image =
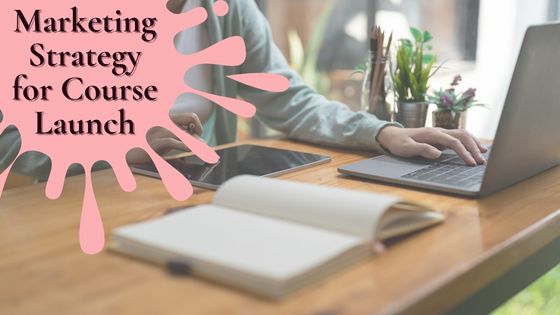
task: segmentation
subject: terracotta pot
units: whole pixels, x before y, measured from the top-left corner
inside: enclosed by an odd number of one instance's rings
[[[396,118],[398,122],[402,124],[406,128],[418,128],[425,127],[429,104],[425,102],[397,102],[397,111]]]
[[[467,112],[455,112],[454,114],[450,111],[433,111],[433,126],[435,127],[447,129],[465,129],[467,121]]]

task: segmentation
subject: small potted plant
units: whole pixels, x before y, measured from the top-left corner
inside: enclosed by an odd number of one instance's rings
[[[429,52],[433,49],[429,43],[433,37],[428,31],[423,32],[415,28],[410,29],[415,42],[408,39],[403,39],[399,41],[396,54],[396,64],[392,72],[392,79],[394,88],[397,111],[397,121],[409,128],[425,127],[429,104],[427,101],[427,94],[429,87],[429,79],[435,74],[434,66],[436,59],[434,55]]]
[[[438,107],[433,113],[433,126],[448,129],[466,129],[467,111],[471,108],[477,106],[485,106],[484,104],[480,103],[475,99],[476,95],[476,89],[472,88],[459,92],[458,93],[457,89],[462,80],[462,76],[456,75],[448,88],[435,91],[428,97],[429,102],[434,104]]]

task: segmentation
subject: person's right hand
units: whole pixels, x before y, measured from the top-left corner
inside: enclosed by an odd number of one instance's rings
[[[155,127],[150,130],[147,135],[147,140],[152,149],[162,156],[172,150],[176,150],[188,152],[189,150],[186,145],[182,142],[172,133],[165,128]],[[175,114],[171,115],[171,120],[178,126],[183,129],[186,129],[190,124],[194,124],[195,127],[193,131],[195,136],[201,136],[203,131],[202,123],[195,113],[183,113],[179,114]],[[142,149],[132,149],[127,155],[127,160],[128,164],[140,164],[148,162],[150,159],[149,155]]]
[[[413,157],[420,156],[429,159],[437,159],[442,155],[441,148],[448,148],[453,150],[464,160],[466,164],[472,166],[485,164],[486,160],[482,154],[488,151],[472,134],[465,130],[449,130],[438,128],[422,128],[408,129],[389,126],[382,129],[377,136],[378,143],[385,149],[396,156],[405,157]]]

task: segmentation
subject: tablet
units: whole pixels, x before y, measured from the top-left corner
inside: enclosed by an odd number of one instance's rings
[[[330,162],[331,158],[327,156],[305,153],[253,145],[241,145],[215,151],[220,157],[220,162],[213,165],[206,163],[194,155],[167,160],[168,162],[186,177],[195,186],[215,190],[225,182],[234,177],[241,175],[249,175],[273,177],[281,175],[321,164]],[[133,172],[151,177],[160,178],[158,173],[153,163],[141,164],[132,167]]]

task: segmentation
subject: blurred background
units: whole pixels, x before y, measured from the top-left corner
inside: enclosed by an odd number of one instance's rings
[[[470,111],[467,129],[479,137],[493,138],[515,63],[527,26],[559,19],[560,0],[354,0],[350,1],[334,0],[256,0],[271,24],[275,41],[287,58],[293,68],[299,71],[307,82],[320,92],[332,99],[341,101],[354,109],[358,110],[361,90],[361,75],[352,75],[353,69],[363,61],[367,51],[367,37],[369,26],[376,24],[388,32],[393,31],[397,38],[410,37],[408,30],[411,25],[430,32],[434,35],[433,46],[438,55],[438,63],[445,64],[431,82],[432,89],[446,86],[454,75],[461,74],[464,79],[464,87],[474,87],[478,89],[478,99],[488,104],[487,108],[475,108]],[[248,121],[241,130],[241,138],[266,136],[272,134],[256,121]],[[428,115],[428,126],[431,126],[431,115]]]
[[[393,31],[397,38],[410,37],[408,29],[412,26],[431,32],[434,36],[433,45],[438,55],[438,63],[445,65],[431,81],[431,88],[445,87],[456,74],[462,74],[465,87],[475,87],[478,91],[478,99],[487,104],[487,108],[475,108],[469,111],[467,129],[479,137],[490,139],[494,136],[514,67],[526,28],[531,25],[560,19],[560,0],[346,0],[256,0],[271,24],[274,40],[284,53],[291,66],[301,74],[304,80],[318,91],[332,99],[340,101],[355,110],[359,110],[362,77],[353,73],[357,65],[363,62],[367,52],[368,31],[370,26],[376,24],[388,32]],[[517,314],[560,314],[560,267],[557,267],[497,310],[494,315]],[[240,130],[240,138],[262,137],[274,134],[255,119],[242,122]],[[426,125],[431,126],[431,114]]]

